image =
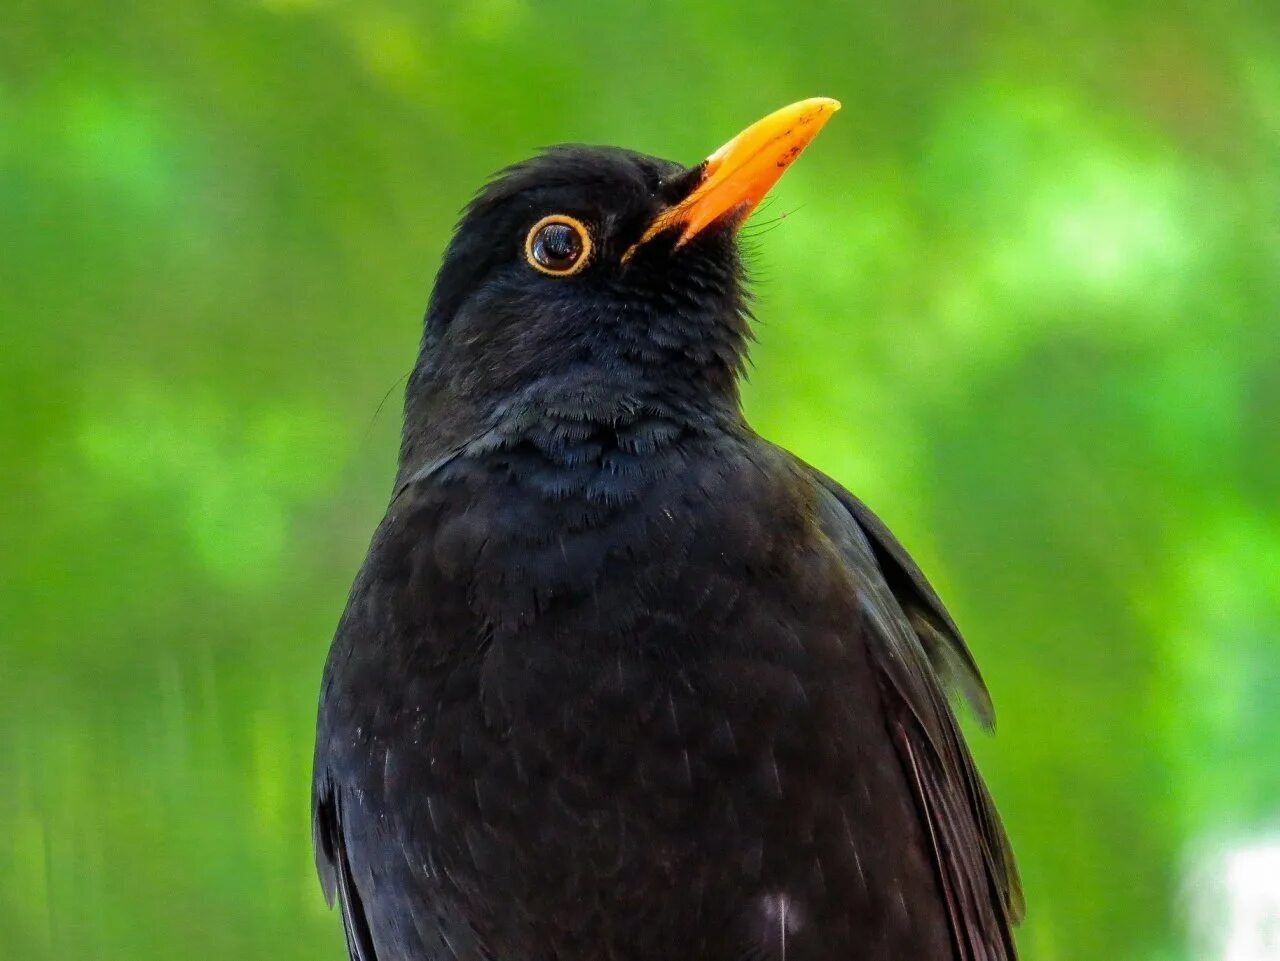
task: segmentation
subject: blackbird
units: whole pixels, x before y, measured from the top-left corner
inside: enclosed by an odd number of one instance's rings
[[[561,145],[503,171],[467,206],[435,280],[417,363],[407,383],[398,477],[337,629],[322,683],[313,785],[313,836],[325,895],[338,901],[352,961],[992,961],[1016,956],[1011,930],[1023,907],[1008,840],[946,700],[956,688],[989,725],[991,700],[955,624],[917,566],[879,518],[834,481],[751,431],[740,408],[739,383],[751,334],[737,228],[840,105],[819,97],[771,113],[692,168],[618,148]]]

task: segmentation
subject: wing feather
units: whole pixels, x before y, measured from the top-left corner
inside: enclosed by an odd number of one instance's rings
[[[821,523],[858,577],[860,605],[886,708],[889,731],[914,790],[930,843],[959,961],[1012,961],[1017,957],[1010,927],[1021,918],[1023,907],[1020,885],[1010,846],[994,805],[977,771],[945,694],[950,685],[962,689],[982,721],[991,720],[990,700],[973,658],[945,608],[909,555],[867,507],[813,468],[808,468],[819,485]]]
[[[994,724],[994,711],[990,696],[977,665],[956,624],[922,571],[890,530],[867,505],[840,485],[816,470],[809,468],[813,477],[849,514],[867,539],[881,574],[910,623],[934,671],[948,685],[953,685],[963,693],[978,720],[989,730]]]
[[[313,838],[317,867],[326,901],[331,908],[336,897],[339,903],[350,961],[378,961],[367,916],[353,876],[343,833],[340,796],[332,786],[321,780],[316,784],[313,805]]]

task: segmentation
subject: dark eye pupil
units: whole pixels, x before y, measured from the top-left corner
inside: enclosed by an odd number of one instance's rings
[[[554,223],[543,227],[535,237],[533,245],[533,254],[540,264],[552,270],[565,270],[574,265],[581,254],[582,244],[577,232],[574,228],[566,224]]]

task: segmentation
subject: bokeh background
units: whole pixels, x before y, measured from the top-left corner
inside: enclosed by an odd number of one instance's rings
[[[433,272],[456,212],[488,172],[557,140],[615,143],[692,162],[764,112],[806,95],[837,95],[845,106],[748,230],[761,324],[747,403],[756,427],[859,491],[896,529],[935,579],[983,664],[1000,712],[999,734],[975,747],[1019,852],[1031,912],[1019,938],[1028,961],[1275,961],[1280,942],[1280,5],[1228,0],[1049,0],[1008,5],[981,0],[601,2],[327,0],[7,0],[0,54],[0,959],[341,959],[338,919],[324,909],[310,865],[307,794],[317,680],[334,623],[390,488],[401,398]]]

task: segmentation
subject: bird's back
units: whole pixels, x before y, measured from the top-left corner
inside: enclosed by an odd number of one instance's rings
[[[1004,958],[1010,883],[1002,843],[988,806],[944,813],[961,831],[948,840],[981,846],[958,880],[939,868],[939,826],[920,783],[932,762],[911,752],[936,737],[899,737],[914,708],[883,659],[901,639],[881,635],[909,622],[868,538],[822,477],[743,429],[686,436],[657,421],[640,423],[555,430],[481,440],[429,463],[394,499],[351,595],[326,671],[317,754],[317,843],[323,876],[342,900],[351,954],[361,961],[493,958],[511,961],[811,959]],[[967,901],[978,901],[973,938],[993,941],[972,951],[956,938]],[[930,692],[937,692],[926,647],[920,646]]]

